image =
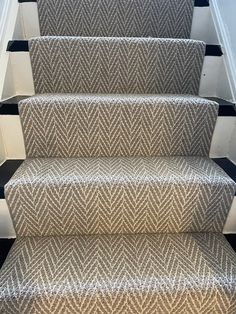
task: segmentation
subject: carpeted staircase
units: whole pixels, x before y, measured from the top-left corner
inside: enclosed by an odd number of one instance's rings
[[[197,97],[205,51],[204,42],[187,39],[190,35],[194,0],[180,0],[125,1],[117,0],[85,1],[65,0],[37,0],[42,37],[31,39],[29,45],[36,95],[21,102],[19,108],[26,148],[27,158],[4,189],[16,231],[17,238],[0,273],[0,314],[6,314],[123,313],[188,314],[236,314],[236,255],[221,233],[236,190],[235,183],[208,156],[218,111],[218,103]]]

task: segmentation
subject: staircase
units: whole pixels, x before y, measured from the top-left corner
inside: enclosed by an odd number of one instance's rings
[[[208,157],[218,111],[218,103],[198,96],[201,72],[205,53],[205,43],[189,39],[194,5],[194,0],[139,0],[129,1],[113,0],[89,1],[59,0],[38,0],[39,19],[42,36],[28,41],[36,95],[21,101],[19,107],[27,158],[5,187],[5,194],[17,234],[17,238],[0,273],[0,314],[79,313],[208,314],[236,314],[236,255],[224,237],[222,232],[236,189],[236,185],[221,168]]]

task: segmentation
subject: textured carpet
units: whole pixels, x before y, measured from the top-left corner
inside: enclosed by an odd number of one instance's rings
[[[235,183],[214,162],[207,158],[193,157],[148,157],[144,158],[132,157],[114,157],[112,158],[56,158],[27,159],[17,171],[6,187],[5,195],[10,208],[16,231],[20,235],[26,236],[45,235],[59,235],[107,233],[188,232],[188,231],[199,232],[203,231],[222,232],[223,227],[235,193]]]
[[[41,35],[64,36],[84,36],[101,37],[105,36],[112,37],[155,37],[178,38],[189,38],[191,29],[194,4],[194,0],[121,0],[38,0],[39,18]]]
[[[193,155],[208,156],[213,132],[218,112],[218,104],[199,97],[175,95],[112,95],[55,94],[37,96],[21,101],[19,108],[25,142],[27,157],[69,157],[114,156],[148,156]]]
[[[51,237],[19,238],[14,244],[0,275],[0,297],[1,313],[13,314],[44,313],[56,314],[73,313],[101,313],[105,314],[132,313],[138,314],[143,313],[174,314],[187,313],[204,314],[209,313],[220,314],[234,314],[236,310],[236,256],[232,249],[223,236],[219,234],[199,234],[157,235],[112,235],[69,237]]]
[[[0,273],[0,314],[7,314],[236,314],[236,254],[221,233],[235,194],[236,185],[221,168],[208,158],[218,107],[216,103],[193,95],[198,95],[206,44],[188,39],[190,35],[194,0],[37,0],[41,35],[54,35],[30,39],[29,48],[36,96],[21,102],[19,107],[27,158],[5,187],[5,195],[17,234],[17,238]]]
[[[183,94],[198,94],[199,84],[205,52],[205,44],[201,41],[174,39],[130,38],[52,37],[40,37],[29,40],[31,60],[36,93],[129,93],[134,94],[147,93],[156,94],[160,93]]]

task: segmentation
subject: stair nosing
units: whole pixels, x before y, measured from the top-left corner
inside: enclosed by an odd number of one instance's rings
[[[13,175],[20,166],[24,161],[24,159],[7,159],[0,167],[0,199],[5,199],[4,192],[4,187],[9,181]],[[229,177],[236,183],[236,165],[231,162],[227,157],[222,157],[224,158],[209,158],[212,160],[222,169],[226,172]],[[236,193],[235,191],[235,195],[236,197]],[[8,169],[8,171],[5,170]]]
[[[9,52],[29,52],[29,45],[28,40],[10,40],[8,43],[6,51]],[[206,44],[206,47],[205,56],[210,56],[221,57],[223,54],[222,50],[221,45],[215,44]],[[60,37],[62,36],[57,36]]]
[[[207,0],[195,0],[194,3],[194,7],[209,7],[209,1]],[[18,0],[19,3],[37,3],[37,0]]]
[[[23,96],[15,96],[3,101],[0,101],[0,115],[19,115],[18,105],[19,101],[32,96],[33,95],[27,95]],[[221,117],[235,117],[236,115],[236,104],[229,101],[227,101],[217,97],[203,97],[205,98],[219,103],[219,111],[218,116]],[[19,100],[16,99],[19,98]]]

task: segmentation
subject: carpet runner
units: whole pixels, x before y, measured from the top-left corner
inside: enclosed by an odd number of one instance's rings
[[[150,1],[80,0],[38,0],[39,19],[42,37],[29,40],[30,55],[36,95],[19,103],[19,107],[27,158],[5,187],[5,195],[17,234],[17,238],[0,273],[0,314],[56,314],[60,313],[139,314],[236,314],[236,256],[224,237],[222,231],[235,194],[236,186],[224,171],[208,157],[219,106],[215,102],[197,97],[205,53],[205,42],[190,40],[194,0],[154,0]]]
[[[105,37],[154,37],[177,38],[189,38],[190,36],[194,4],[194,0],[126,0],[68,0],[37,0],[38,4],[39,17],[41,36],[76,36]]]
[[[235,284],[236,268],[236,262],[235,253],[227,242],[222,234],[206,233],[187,233],[185,234],[151,234],[141,235],[135,234],[123,235],[77,236],[47,237],[29,237],[17,239],[2,270],[2,276],[0,280],[1,289],[0,294],[2,299],[0,312],[12,314],[19,313],[48,313],[52,314],[77,313],[91,314],[96,313],[151,313],[165,314],[196,313],[200,314],[213,313],[236,313],[236,288]]]
[[[29,43],[30,54],[36,93],[113,93],[144,94],[148,93],[155,94],[161,93],[180,94],[198,94],[201,71],[205,53],[205,43],[199,41],[183,39],[134,38],[109,38],[105,37],[101,38],[83,37],[41,37],[32,39]]]

